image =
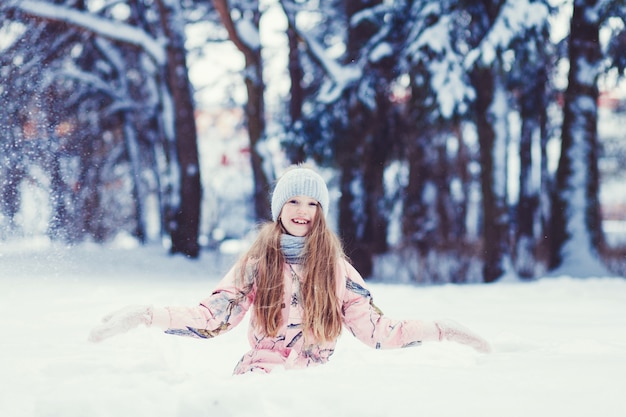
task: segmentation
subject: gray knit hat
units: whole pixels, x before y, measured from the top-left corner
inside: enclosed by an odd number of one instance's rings
[[[323,211],[325,216],[327,216],[329,203],[329,193],[324,179],[312,169],[299,166],[287,170],[279,179],[272,194],[271,209],[273,221],[277,221],[279,215],[284,204],[291,198],[297,196],[306,196],[314,199],[319,202]]]

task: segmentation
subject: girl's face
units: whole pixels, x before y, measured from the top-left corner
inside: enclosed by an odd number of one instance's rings
[[[317,208],[319,204],[316,200],[306,196],[296,196],[289,199],[283,206],[279,218],[283,226],[286,230],[288,234],[299,237],[306,236],[310,231],[317,212]]]

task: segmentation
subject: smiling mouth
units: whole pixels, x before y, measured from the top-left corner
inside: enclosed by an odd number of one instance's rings
[[[308,220],[300,219],[292,219],[292,222],[301,225],[305,225],[309,223],[309,221]]]

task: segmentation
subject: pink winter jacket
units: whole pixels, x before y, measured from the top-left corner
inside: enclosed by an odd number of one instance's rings
[[[314,341],[309,335],[306,346],[301,327],[302,309],[299,302],[300,288],[298,265],[293,265],[294,273],[289,264],[285,264],[283,277],[285,281],[282,325],[276,337],[270,337],[254,326],[254,309],[251,310],[250,328],[248,334],[251,350],[244,355],[235,368],[234,374],[241,374],[251,371],[262,371],[269,372],[278,365],[288,368],[300,368],[326,363],[334,351],[336,340],[328,342]],[[386,317],[373,303],[372,297],[359,273],[347,261],[340,261],[337,280],[337,294],[342,302],[342,317],[344,326],[362,342],[377,349],[406,347],[417,345],[423,341],[440,340],[439,330],[433,323],[415,320],[394,320]],[[233,267],[221,281],[213,293],[196,307],[174,307],[158,308],[154,310],[152,324],[163,328],[167,333],[185,335],[203,338],[211,338],[231,329],[240,323],[254,302],[256,291],[252,271],[241,286],[237,279],[238,267]]]

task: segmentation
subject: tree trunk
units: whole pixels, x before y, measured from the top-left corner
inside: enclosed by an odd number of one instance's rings
[[[407,246],[416,248],[421,256],[426,254],[430,246],[428,240],[429,231],[427,227],[427,213],[428,205],[424,203],[423,196],[429,177],[429,170],[425,155],[425,138],[419,137],[412,140],[406,147],[406,155],[409,166],[408,181],[404,193],[403,211],[402,220],[402,231],[404,243]]]
[[[136,226],[133,234],[141,243],[145,243],[146,239],[146,222],[145,218],[146,212],[145,206],[146,200],[142,178],[142,174],[140,152],[137,135],[130,120],[130,115],[125,113],[121,115],[124,135],[125,146],[131,169],[132,178],[133,182],[132,191],[135,208],[135,216]],[[192,256],[191,254],[186,254]]]
[[[138,239],[141,244],[145,243],[147,238],[146,225],[146,218],[147,212],[146,208],[147,192],[143,181],[142,158],[138,133],[133,110],[127,109],[121,109],[119,116],[119,124],[123,133],[124,142],[126,154],[131,168],[132,190],[132,194],[135,211],[134,215],[136,223],[132,235]],[[129,71],[123,57],[107,40],[103,39],[98,41],[102,51],[116,69],[120,91],[124,92],[126,101],[133,102],[132,91],[132,83],[127,78]],[[137,15],[137,8],[142,7],[135,1],[132,8]],[[140,22],[141,18],[137,16],[135,20]]]
[[[288,67],[290,78],[289,114],[290,118],[289,123],[290,134],[296,136],[298,133],[297,123],[301,121],[302,111],[302,107],[304,99],[304,93],[302,84],[303,70],[300,60],[299,51],[299,42],[297,34],[292,25],[295,23],[295,16],[291,16],[288,20],[287,36],[289,48]],[[293,137],[289,142],[292,149],[289,151],[290,163],[295,164],[300,163],[305,161],[306,155],[302,140],[298,140],[298,137]],[[289,11],[285,10],[286,14]]]
[[[74,241],[76,237],[72,235],[68,227],[70,220],[65,197],[69,195],[65,181],[61,172],[61,167],[57,149],[54,149],[50,155],[56,155],[47,160],[50,177],[50,194],[49,198],[51,209],[51,217],[49,221],[47,233],[50,238],[54,240],[60,240],[68,242]],[[52,147],[56,147],[58,138],[51,134],[48,139]]]
[[[532,182],[532,169],[533,165],[532,152],[533,137],[537,132],[537,127],[536,119],[522,108],[522,124],[520,140],[520,164],[519,191],[516,216],[517,215],[515,242],[515,268],[520,277],[529,278],[534,275],[534,264],[535,236],[534,237],[535,216],[538,206],[538,195]]]
[[[370,71],[380,74],[375,85],[369,87],[374,90],[375,109],[363,104],[358,94],[359,84],[348,91],[344,100],[348,101],[348,118],[350,122],[346,128],[345,137],[338,138],[337,157],[342,170],[341,179],[341,195],[339,207],[339,230],[346,246],[346,250],[357,268],[364,277],[369,277],[373,271],[373,258],[375,254],[384,252],[387,247],[387,235],[388,221],[383,210],[385,196],[383,178],[389,152],[391,147],[389,133],[390,128],[388,83],[390,78],[391,62],[371,64]],[[360,56],[362,47],[374,34],[372,26],[362,22],[356,25],[349,24],[346,55],[345,59],[347,63],[354,62]],[[357,14],[380,4],[380,0],[361,1],[351,0],[345,3],[347,23]]]
[[[515,269],[522,278],[530,278],[534,276],[536,260],[537,232],[539,224],[540,193],[541,189],[539,183],[534,183],[533,174],[533,169],[538,166],[537,161],[533,160],[533,145],[541,146],[544,140],[543,136],[545,132],[544,119],[546,105],[547,107],[545,88],[547,81],[547,74],[542,67],[532,74],[532,82],[527,86],[523,86],[520,99],[520,115],[522,122],[520,141],[520,170],[515,241]]]
[[[338,227],[348,255],[354,265],[365,278],[370,277],[373,271],[373,254],[382,253],[386,248],[387,219],[383,217],[381,207],[384,196],[383,178],[384,164],[372,160],[374,152],[366,156],[362,145],[346,138],[344,147],[337,151],[337,162],[341,169],[340,182],[341,197],[339,203]],[[349,135],[355,138],[359,135]]]
[[[266,168],[266,162],[259,145],[264,138],[266,125],[264,99],[265,87],[263,79],[263,68],[260,45],[252,45],[244,41],[236,29],[227,0],[213,0],[214,5],[219,14],[220,18],[228,33],[230,39],[243,54],[245,59],[244,75],[248,98],[245,108],[246,119],[250,145],[251,164],[254,178],[254,200],[255,216],[257,220],[266,220],[271,219],[270,207],[268,201],[268,195],[270,191],[270,186]],[[258,33],[260,16],[258,1],[250,2],[248,10],[253,13],[251,23]]]
[[[494,109],[495,105],[503,104],[495,102],[499,87],[496,80],[493,68],[477,68],[472,71],[471,76],[472,83],[476,92],[475,111],[480,150],[481,182],[483,217],[483,254],[484,258],[483,273],[484,282],[494,282],[505,273],[505,257],[508,253],[508,217],[506,199],[506,159],[502,147],[506,146],[502,135],[506,133],[498,130],[496,125],[503,122],[502,109]]]
[[[565,93],[561,150],[552,205],[551,232],[550,238],[551,246],[550,268],[554,269],[570,261],[575,266],[585,261],[597,262],[596,251],[603,241],[598,193],[599,181],[597,158],[598,151],[597,124],[598,74],[601,56],[599,40],[599,23],[593,20],[595,13],[590,13],[597,5],[598,1],[575,0],[574,5],[569,42],[569,58],[570,66],[567,89]],[[594,263],[597,272],[603,269],[599,263]],[[583,274],[587,273],[579,270]]]
[[[385,199],[384,174],[391,145],[387,131],[389,127],[385,103],[379,100],[376,113],[371,112],[356,100],[349,110],[350,130],[339,141],[337,148],[337,161],[341,169],[341,194],[339,208],[339,230],[350,257],[364,277],[369,277],[373,271],[373,256],[387,251],[387,238],[388,220],[384,209]]]
[[[460,183],[461,195],[460,201],[456,201],[455,208],[456,215],[454,219],[454,223],[452,237],[457,244],[476,237],[474,233],[471,237],[467,225],[468,220],[469,204],[471,198],[471,194],[473,179],[470,168],[472,158],[469,150],[462,133],[462,126],[456,125],[453,129],[454,135],[458,143],[458,149],[455,161],[451,168],[453,177],[458,179]]]
[[[454,214],[450,190],[450,183],[451,179],[448,167],[447,147],[444,138],[438,138],[434,146],[436,154],[436,158],[434,162],[433,172],[435,188],[437,193],[436,198],[437,228],[435,241],[443,247],[447,247],[451,240],[453,218]]]
[[[359,167],[358,152],[353,148],[352,153],[338,150],[337,155],[337,161],[340,168],[340,191],[341,195],[338,206],[338,227],[341,238],[345,246],[346,253],[356,268],[366,278],[370,276],[373,268],[372,259],[363,245],[364,224],[363,220],[365,208],[360,197],[363,193],[363,177]],[[346,140],[346,142],[354,142]]]
[[[541,260],[543,264],[548,265],[550,256],[549,253],[549,239],[546,238],[549,234],[551,211],[551,190],[553,186],[553,178],[549,168],[548,161],[549,123],[547,104],[539,110],[540,112],[539,120],[540,126],[540,150],[541,154],[540,171],[540,180],[538,216],[539,230],[537,245],[541,253],[537,255],[537,260]],[[545,101],[550,101],[547,97]]]
[[[201,188],[195,117],[191,88],[187,71],[184,29],[182,22],[178,2],[158,0],[163,30],[168,41],[167,52],[167,78],[169,90],[172,96],[174,109],[174,129],[177,157],[180,169],[180,178],[179,201],[174,204],[175,210],[170,223],[170,231],[172,243],[171,253],[179,253],[192,258],[199,257],[199,245],[198,241],[201,197]]]
[[[7,226],[11,232],[15,224],[15,217],[19,211],[21,204],[21,196],[19,187],[25,173],[22,161],[22,153],[17,143],[20,139],[15,139],[15,133],[11,131],[13,129],[7,129],[6,135],[0,144],[2,148],[0,152],[3,162],[0,171],[1,175],[0,188],[0,211],[7,219],[7,224],[2,224]],[[0,234],[0,238],[4,235]]]
[[[384,103],[379,101],[381,105],[377,115],[376,129],[368,148],[368,156],[364,163],[364,173],[363,178],[365,194],[366,220],[363,241],[368,247],[368,255],[371,259],[375,255],[383,253],[388,249],[387,237],[388,225],[388,214],[385,209],[385,194],[384,175],[390,149],[389,138],[385,131],[388,123]]]

